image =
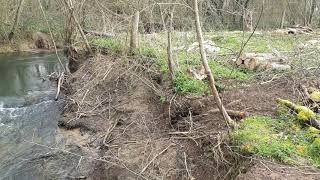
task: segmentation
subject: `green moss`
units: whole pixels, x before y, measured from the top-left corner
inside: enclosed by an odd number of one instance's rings
[[[317,166],[320,162],[318,158],[320,150],[320,141],[311,139],[308,135],[309,129],[303,129],[293,118],[285,119],[276,119],[268,117],[252,117],[247,119],[246,119],[239,129],[233,132],[231,135],[232,140],[239,146],[241,152],[247,154],[255,154],[263,157],[275,159],[289,164],[309,164]],[[317,151],[318,156],[314,156]]]
[[[320,102],[320,92],[318,91],[313,92],[310,96],[311,100],[313,100],[315,102]]]
[[[297,106],[296,109],[297,113],[298,112],[297,116],[298,120],[304,121],[308,121],[312,118],[315,117],[316,114],[311,110],[308,108],[304,106]]]

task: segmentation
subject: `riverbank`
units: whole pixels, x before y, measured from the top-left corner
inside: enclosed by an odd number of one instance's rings
[[[23,39],[18,39],[10,41],[4,40],[0,42],[0,54],[13,53],[50,53],[55,51],[53,44],[50,39],[49,35],[40,32],[37,32],[26,35],[27,37]],[[56,43],[56,48],[60,50],[63,47],[59,41],[57,42]]]
[[[6,42],[0,43],[0,54],[10,53],[25,52],[30,52],[31,50],[36,48],[33,42],[25,40],[21,40],[23,41],[15,42]]]
[[[135,57],[126,58],[110,53],[106,55],[99,54],[83,63],[77,71],[68,77],[64,92],[67,96],[67,103],[64,113],[64,117],[59,124],[60,128],[66,129],[77,139],[82,139],[76,145],[84,152],[93,154],[87,158],[93,160],[92,165],[82,164],[83,166],[96,168],[91,174],[81,174],[88,179],[112,177],[116,179],[216,179],[251,179],[253,174],[261,174],[260,179],[268,179],[273,176],[280,177],[307,179],[316,178],[320,169],[295,167],[300,171],[292,171],[293,166],[255,156],[243,154],[238,151],[237,144],[228,138],[228,127],[220,114],[212,98],[205,96],[189,96],[174,94],[167,80],[159,74],[157,64],[143,58]],[[248,82],[246,86],[221,92],[221,96],[228,109],[239,110],[246,110],[252,116],[275,116],[277,106],[275,98],[294,99],[299,98],[295,91],[297,80],[287,77],[274,80],[273,85]],[[274,169],[273,173],[268,173],[267,169]],[[268,167],[263,168],[261,164]]]

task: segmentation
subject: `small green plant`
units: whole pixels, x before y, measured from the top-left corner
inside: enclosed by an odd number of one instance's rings
[[[97,39],[93,39],[91,42],[91,44],[92,44],[99,47],[104,48],[110,49],[112,51],[116,53],[121,53],[123,49],[123,45],[118,40],[114,39],[106,39],[101,38]]]
[[[156,49],[152,47],[145,45],[141,45],[139,49],[139,55],[152,58],[157,58],[160,54],[159,50]]]
[[[181,94],[189,94],[202,95],[206,93],[208,93],[209,89],[207,83],[204,82],[199,80],[194,79],[187,75],[186,73],[182,72],[178,72],[175,77],[174,82],[175,91]]]
[[[162,96],[160,97],[160,101],[163,105],[166,101],[166,97],[165,96]]]
[[[248,154],[256,154],[262,157],[271,158],[290,164],[295,164],[299,165],[306,164],[310,164],[316,166],[320,166],[320,160],[319,155],[320,149],[320,141],[313,135],[318,132],[312,130],[313,136],[310,136],[310,129],[301,127],[300,123],[293,118],[281,119],[283,118],[274,119],[270,117],[253,117],[246,119],[239,129],[232,133],[231,137],[235,143],[239,145],[241,152]]]

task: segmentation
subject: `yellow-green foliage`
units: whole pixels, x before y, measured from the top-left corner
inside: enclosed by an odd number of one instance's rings
[[[313,127],[309,127],[307,132],[309,133],[307,133],[310,138],[315,138],[319,137],[320,139],[320,130],[317,129]]]
[[[303,128],[293,119],[289,118],[285,119],[279,118],[280,119],[275,119],[268,117],[252,117],[247,119],[246,119],[239,129],[235,131],[231,134],[232,139],[240,148],[241,152],[248,154],[256,154],[263,157],[272,158],[290,164],[310,164],[316,166],[320,166],[319,151],[317,157],[316,153],[317,148],[320,148],[320,141],[314,140],[315,138],[309,136],[310,132],[316,133],[315,129]]]
[[[289,109],[288,108],[295,110],[297,113],[297,119],[303,122],[308,121],[312,118],[314,118],[316,115],[312,110],[304,106],[295,105],[295,104],[288,100],[279,99],[277,100],[280,106],[279,107],[278,112],[283,113],[285,113],[286,109],[288,109],[287,113],[289,113]]]
[[[310,96],[311,100],[313,100],[315,102],[320,102],[320,92],[318,91],[313,92]]]
[[[314,118],[316,114],[311,110],[308,108],[304,106],[296,106],[296,111],[298,112],[297,116],[298,120],[304,121],[308,121],[312,118]]]
[[[286,106],[284,107],[294,108],[295,104],[294,106],[294,102],[293,104],[292,102],[288,100],[278,99],[278,101],[280,104],[281,105]]]

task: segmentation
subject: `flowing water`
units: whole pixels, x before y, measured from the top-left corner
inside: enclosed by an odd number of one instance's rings
[[[62,179],[65,175],[69,165],[73,161],[62,163],[60,155],[54,152],[49,147],[59,147],[63,144],[63,140],[57,136],[58,128],[57,122],[60,117],[62,106],[61,102],[53,100],[55,95],[56,89],[55,85],[48,80],[47,76],[53,72],[61,70],[59,63],[54,54],[34,54],[20,55],[12,54],[10,55],[0,55],[0,179],[15,179],[19,180],[46,179]]]

